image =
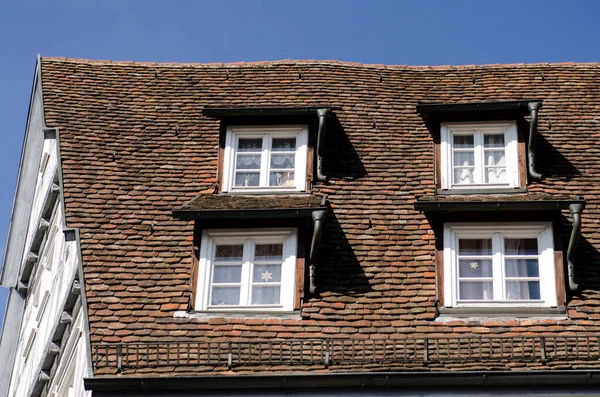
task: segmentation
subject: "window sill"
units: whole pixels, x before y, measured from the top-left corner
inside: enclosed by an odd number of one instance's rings
[[[437,321],[450,321],[454,319],[487,319],[491,318],[498,319],[538,319],[542,318],[563,319],[567,319],[566,307],[510,307],[491,307],[438,307],[439,315]]]
[[[437,189],[436,192],[437,195],[476,195],[499,194],[518,194],[527,193],[527,189],[525,188],[498,187],[491,187],[487,188],[478,186],[473,188],[463,188],[441,189]]]
[[[174,313],[174,318],[240,318],[249,319],[247,318],[266,319],[274,318],[281,319],[289,319],[300,320],[301,318],[300,311],[245,311],[241,310],[233,311],[218,311],[214,310],[208,311],[200,311],[192,310],[190,311],[178,311]]]
[[[301,190],[294,190],[274,189],[270,190],[256,189],[251,189],[247,190],[239,190],[225,191],[219,192],[219,195],[280,195],[290,195],[288,196],[297,195],[310,195],[312,191],[305,190],[299,191]]]

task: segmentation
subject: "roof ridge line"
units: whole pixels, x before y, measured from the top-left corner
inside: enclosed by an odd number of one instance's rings
[[[335,60],[287,59],[257,61],[245,62],[247,61],[221,63],[217,62],[210,63],[180,62],[153,62],[100,60],[85,58],[53,57],[41,57],[42,61],[59,62],[129,66],[156,67],[186,67],[205,68],[218,67],[222,68],[263,66],[276,65],[336,65],[354,67],[381,69],[391,69],[395,70],[399,69],[426,70],[478,69],[511,68],[519,67],[524,68],[545,66],[550,67],[556,66],[563,67],[567,66],[574,67],[580,67],[585,66],[589,67],[600,66],[600,62],[564,62],[514,63],[472,64],[450,65],[409,65],[387,64],[375,64]]]

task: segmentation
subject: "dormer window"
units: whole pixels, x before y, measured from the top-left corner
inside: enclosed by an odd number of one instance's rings
[[[308,126],[230,126],[227,130],[224,155],[223,178],[222,191],[227,192],[242,192],[246,193],[267,192],[289,192],[306,190],[306,177],[308,145]]]
[[[520,186],[518,159],[517,129],[515,122],[493,122],[491,123],[446,123],[441,125],[441,165],[442,189],[456,189],[515,188]]]
[[[418,104],[416,108],[433,138],[434,150],[436,194],[446,195],[495,194],[513,194],[526,192],[528,182],[541,179],[541,174],[535,170],[535,140],[537,133],[538,112],[542,105],[541,99],[531,99],[506,102],[442,103]]]

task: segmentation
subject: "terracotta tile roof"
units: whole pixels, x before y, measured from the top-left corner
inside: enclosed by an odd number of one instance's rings
[[[200,195],[183,205],[179,210],[184,211],[215,210],[232,210],[255,209],[289,209],[312,208],[322,207],[322,198],[318,196],[312,195],[276,196],[256,196],[234,195],[215,194],[213,195]]]
[[[247,64],[173,65],[43,58],[42,77],[46,124],[59,128],[67,225],[80,229],[91,340],[92,344],[208,339],[217,341],[301,338],[400,339],[407,336],[514,335],[550,335],[597,334],[600,329],[600,253],[600,144],[600,64],[554,64],[421,67],[370,65],[313,61],[284,61]],[[518,100],[528,98],[544,99],[538,125],[537,167],[545,179],[528,185],[529,194],[585,195],[586,203],[576,271],[583,290],[568,299],[568,319],[436,321],[435,236],[426,215],[414,209],[415,198],[435,195],[432,137],[414,108],[418,102],[451,103]],[[333,212],[325,224],[318,277],[321,295],[304,300],[301,318],[174,318],[174,312],[188,309],[193,223],[173,219],[171,212],[201,194],[212,195],[216,181],[220,121],[202,116],[203,107],[310,106],[317,104],[335,107],[335,118],[328,130],[325,169],[331,180],[312,185],[313,195],[327,195]],[[126,373],[172,375],[173,367],[128,369]],[[194,373],[214,371],[214,367],[201,366],[185,370]],[[475,369],[485,367],[474,362],[450,368]],[[116,373],[113,367],[96,371],[96,375]],[[566,359],[562,367],[578,367]],[[270,371],[266,366],[245,371]],[[516,368],[505,361],[501,368]],[[521,368],[538,364],[519,363]]]
[[[530,194],[502,194],[480,195],[426,195],[418,198],[417,201],[424,202],[506,202],[524,202],[547,201],[562,201],[566,202],[575,201],[581,201],[583,197],[579,196],[560,195],[543,193],[534,193]]]

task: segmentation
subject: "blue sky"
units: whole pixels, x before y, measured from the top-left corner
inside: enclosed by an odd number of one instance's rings
[[[60,1],[0,0],[0,181],[0,253],[3,257],[16,182],[36,55],[122,60],[166,62],[224,62],[287,59],[334,59],[352,62],[419,65],[558,62],[600,62],[600,2],[593,0],[558,1],[554,0],[451,0],[388,0],[234,0],[193,1],[117,0]],[[4,317],[7,290],[0,288],[0,320]]]

